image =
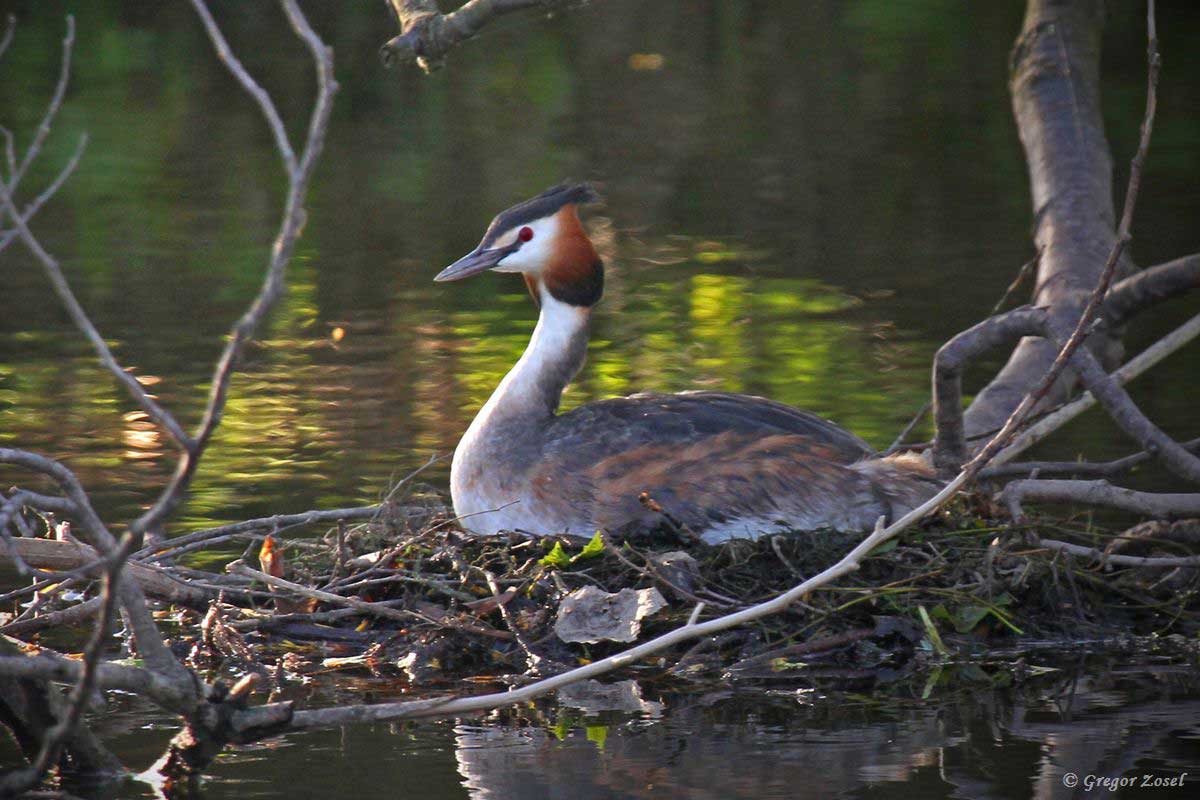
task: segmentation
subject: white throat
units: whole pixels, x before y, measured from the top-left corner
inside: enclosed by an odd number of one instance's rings
[[[532,414],[550,416],[555,413],[563,390],[582,366],[586,351],[590,309],[558,301],[543,288],[539,289],[541,308],[537,324],[523,355],[503,379],[479,413],[471,427],[475,429],[493,416],[507,417],[513,414]]]

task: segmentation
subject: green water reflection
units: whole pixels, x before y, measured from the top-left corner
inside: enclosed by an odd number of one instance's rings
[[[710,3],[701,11],[627,1],[596,4],[549,23],[514,22],[461,50],[451,67],[431,78],[378,70],[372,45],[388,22],[378,9],[312,9],[337,50],[342,93],[288,293],[234,385],[226,418],[180,520],[182,527],[318,504],[368,501],[432,452],[445,452],[525,343],[533,316],[517,283],[494,276],[447,288],[428,284],[434,271],[473,244],[491,213],[565,175],[598,179],[609,202],[591,221],[603,237],[611,273],[589,364],[565,404],[642,389],[720,388],[764,394],[827,414],[881,447],[925,396],[927,362],[939,342],[987,308],[1028,251],[1025,178],[1004,92],[1004,56],[1020,16],[1015,4],[928,5],[922,14],[900,14],[889,3],[815,3],[801,16],[786,3]],[[184,419],[195,421],[221,336],[255,290],[278,213],[280,180],[276,158],[255,110],[223,74],[183,4],[109,2],[77,8],[81,33],[69,101],[29,186],[45,180],[85,129],[93,139],[78,176],[38,220],[38,232],[63,262],[83,302],[120,356]],[[170,471],[170,452],[78,342],[33,265],[15,248],[4,255],[5,310],[0,326],[0,441],[54,453],[76,467],[114,518],[131,516]],[[1149,263],[1196,246],[1173,221],[1196,215],[1194,121],[1183,111],[1199,94],[1195,66],[1179,65],[1163,78],[1164,109],[1148,174],[1138,255]],[[27,5],[0,91],[5,125],[30,131],[52,86],[64,3]],[[266,6],[221,8],[230,38],[276,96],[295,131],[307,99],[305,55]],[[1107,107],[1116,151],[1129,150],[1140,83],[1135,17],[1118,9],[1110,26]],[[1068,435],[1068,451],[1097,436],[1092,429]],[[686,37],[671,23],[679,13],[692,15]],[[1166,368],[1185,373],[1197,363],[1193,354]],[[1173,423],[1171,399],[1151,399]]]
[[[186,528],[262,513],[371,501],[397,476],[450,449],[472,414],[524,346],[534,317],[518,281],[493,275],[446,288],[428,282],[437,269],[472,246],[495,211],[567,175],[599,181],[609,202],[591,218],[611,269],[588,366],[564,404],[635,391],[710,387],[768,395],[832,417],[882,447],[926,395],[926,366],[937,345],[989,307],[1029,250],[1025,176],[1005,94],[1004,57],[1019,20],[1019,4],[927,4],[920,14],[901,13],[889,2],[813,3],[798,15],[789,3],[641,3],[617,0],[588,6],[551,21],[513,20],[456,53],[449,68],[432,77],[380,71],[373,48],[389,23],[381,8],[313,6],[314,22],[335,45],[342,91],[287,293],[234,383],[226,417],[177,524]],[[78,175],[37,220],[37,232],[62,261],[81,299],[122,360],[186,421],[195,422],[222,336],[256,289],[280,209],[279,164],[255,109],[221,71],[184,3],[96,2],[77,8],[80,34],[69,100],[28,187],[42,185],[86,129],[92,141]],[[78,470],[110,519],[125,519],[150,500],[171,469],[171,451],[81,345],[28,257],[12,247],[0,263],[5,294],[0,322],[0,441],[54,454]],[[1195,65],[1173,64],[1162,81],[1163,107],[1139,222],[1138,257],[1149,263],[1196,247],[1177,223],[1200,212],[1193,114],[1200,91]],[[267,4],[226,4],[218,8],[230,38],[298,133],[309,93],[306,57]],[[52,87],[66,3],[17,4],[23,21],[0,82],[4,125],[30,132]],[[1118,8],[1109,29],[1106,89],[1115,150],[1130,150],[1141,83],[1135,14]],[[1147,393],[1167,425],[1191,425],[1180,401]],[[1124,446],[1087,426],[1064,437],[1067,452],[1101,437],[1100,449]],[[1187,312],[1182,305],[1137,334],[1142,342]],[[1194,353],[1167,364],[1164,375],[1186,374],[1198,364]],[[1180,22],[1164,32],[1164,52],[1174,47]],[[0,483],[28,480],[5,469]],[[445,465],[428,474],[444,487]]]

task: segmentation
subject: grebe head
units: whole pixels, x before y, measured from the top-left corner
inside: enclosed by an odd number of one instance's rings
[[[603,287],[603,269],[599,258],[579,219],[576,209],[578,205],[599,201],[599,196],[589,184],[557,185],[498,214],[493,220],[477,248],[440,272],[433,280],[441,282],[459,280],[488,270],[522,273],[534,299],[540,303],[543,290],[556,299],[574,306],[590,306],[599,301]]]

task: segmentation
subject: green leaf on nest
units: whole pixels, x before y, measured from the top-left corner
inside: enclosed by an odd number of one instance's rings
[[[564,568],[570,565],[571,559],[568,555],[560,542],[555,542],[554,546],[548,554],[538,561],[542,566]]]
[[[598,529],[593,537],[584,547],[581,552],[571,559],[572,562],[590,559],[598,556],[602,554],[604,549],[604,542],[601,533]]]

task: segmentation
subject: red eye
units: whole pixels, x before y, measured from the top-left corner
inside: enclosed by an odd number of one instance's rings
[[[525,226],[520,229],[518,233],[518,239],[522,242],[526,242],[532,239],[534,235],[532,228]]]

